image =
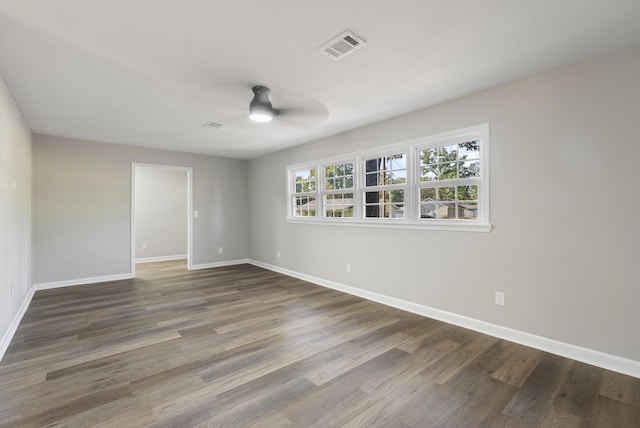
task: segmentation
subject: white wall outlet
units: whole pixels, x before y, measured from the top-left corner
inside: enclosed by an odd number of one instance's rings
[[[147,243],[145,242],[144,241],[141,245],[141,249],[144,250],[148,249],[147,248]]]
[[[194,210],[193,214],[194,218],[197,218],[199,215],[198,211],[196,210]]]
[[[346,273],[351,273],[351,264],[346,264],[346,265],[345,269]]]
[[[279,249],[276,253],[277,257],[277,258],[281,258],[281,253]]]
[[[498,305],[505,305],[505,296],[504,292],[495,291],[495,304]]]
[[[223,252],[223,247],[219,247],[218,250],[219,254],[222,254]]]
[[[11,177],[11,189],[14,191],[18,190],[17,189],[17,180],[13,177]]]
[[[11,295],[12,297],[15,293],[16,286],[15,282],[12,282],[11,285]]]

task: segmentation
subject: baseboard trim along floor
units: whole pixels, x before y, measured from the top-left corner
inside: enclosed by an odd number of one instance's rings
[[[389,306],[441,321],[530,347],[627,375],[640,378],[640,362],[563,342],[471,318],[419,304],[357,288],[290,270],[255,260],[249,260],[253,265],[346,293]]]

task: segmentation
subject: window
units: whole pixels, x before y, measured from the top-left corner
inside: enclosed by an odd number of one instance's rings
[[[400,219],[405,217],[405,202],[404,198],[406,183],[406,154],[400,153],[392,155],[367,159],[364,160],[364,181],[365,185],[364,194],[364,212],[366,218],[391,218]]]
[[[290,221],[349,224],[359,226],[396,227],[480,231],[489,231],[491,227],[489,220],[489,131],[488,125],[481,125],[434,136],[342,156],[338,159],[329,159],[288,168],[289,186],[289,199],[288,217]]]
[[[354,196],[353,192],[354,186],[354,164],[349,162],[344,163],[336,163],[328,165],[323,168],[323,172],[324,182],[322,191],[323,209],[323,217],[328,218],[334,218],[338,217],[345,218],[354,218]]]
[[[478,220],[478,186],[480,182],[480,140],[472,140],[420,149],[418,153],[420,174],[418,186],[419,198],[419,211],[421,219],[472,220]]]
[[[308,168],[293,171],[294,188],[293,195],[293,217],[315,217],[317,208],[316,205],[316,168]]]

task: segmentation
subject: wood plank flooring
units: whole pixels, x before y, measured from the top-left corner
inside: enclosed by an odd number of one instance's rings
[[[143,427],[616,427],[640,427],[640,379],[632,378],[354,297],[249,265],[187,272],[183,261],[139,265],[136,279],[37,292],[0,366],[0,427]]]

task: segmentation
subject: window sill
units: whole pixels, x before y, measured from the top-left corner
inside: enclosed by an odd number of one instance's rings
[[[441,222],[437,223],[433,222],[425,222],[411,223],[401,220],[378,221],[344,220],[332,220],[308,219],[288,218],[286,222],[297,224],[308,224],[328,226],[372,227],[377,228],[403,229],[422,230],[469,232],[482,232],[486,233],[491,231],[492,227],[491,223],[483,223],[473,222],[463,223]]]

